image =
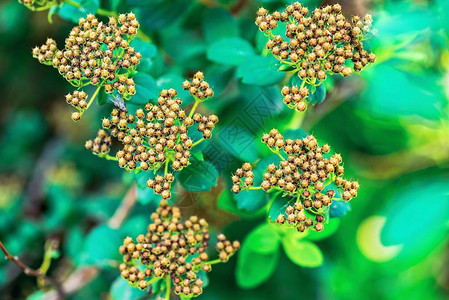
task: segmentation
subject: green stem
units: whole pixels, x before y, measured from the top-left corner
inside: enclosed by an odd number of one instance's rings
[[[110,11],[105,9],[99,8],[98,7],[97,13],[98,15],[110,17],[112,16],[114,17],[118,17],[118,14],[114,11]],[[152,39],[146,34],[141,30],[138,30],[136,35],[137,35],[138,38],[145,42],[152,42]],[[69,1],[71,0],[67,0]]]
[[[155,282],[161,279],[160,277],[154,277],[148,281],[147,284],[149,286]]]
[[[200,102],[199,100],[195,99],[195,102],[190,112],[188,117],[190,118],[194,115],[195,111],[197,108]]]
[[[103,85],[104,84],[100,84],[97,88],[96,90],[89,101],[85,110],[80,113],[82,115],[85,111],[89,110],[88,109],[91,105],[98,94],[100,90]]]
[[[281,154],[279,151],[280,150],[274,150],[271,148],[269,148],[272,152],[276,154],[283,160],[285,160],[285,159]]]
[[[142,41],[151,43],[152,41],[152,39],[146,34],[141,30],[138,30],[137,33],[137,37],[142,40]]]
[[[204,138],[202,138],[196,142],[192,144],[192,148],[197,145],[201,143],[203,140],[204,142]]]
[[[170,299],[171,287],[171,280],[169,276],[166,276],[165,280],[166,282],[166,288],[165,299],[168,300]]]
[[[166,174],[167,176],[169,161],[171,160],[167,159],[165,163],[164,176],[164,178]]]
[[[259,190],[263,188],[259,187],[248,187],[245,189],[250,190]]]
[[[117,17],[118,15],[117,13],[113,11],[110,11],[100,8],[97,9],[97,14],[100,15],[110,17],[110,16]]]
[[[118,161],[117,157],[109,155],[110,154],[106,154],[103,156],[100,157],[107,159],[105,160]]]
[[[288,124],[286,128],[287,129],[296,129],[301,128],[303,121],[305,117],[305,112],[297,112],[295,111],[291,120]]]
[[[82,7],[81,4],[78,3],[74,1],[70,0],[64,0],[63,2],[67,4],[71,5],[78,8]]]

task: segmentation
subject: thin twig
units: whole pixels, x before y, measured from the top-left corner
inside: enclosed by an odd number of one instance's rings
[[[84,286],[89,283],[96,278],[100,271],[99,267],[91,266],[76,269],[62,284],[61,288],[65,295],[69,295],[79,290]],[[112,228],[119,228],[126,219],[130,213],[134,206],[137,200],[137,187],[135,183],[129,189],[120,205],[116,210],[112,217],[108,221],[108,226]],[[58,300],[62,299],[59,294],[55,291],[51,291],[43,294],[43,299],[50,300]]]
[[[63,290],[59,282],[56,280],[44,274],[41,269],[34,269],[30,267],[25,264],[15,256],[11,255],[11,254],[0,240],[0,247],[3,252],[8,260],[9,260],[21,268],[26,275],[35,277],[39,280],[40,278],[44,284],[47,282],[55,288],[55,294],[61,299],[65,298]]]
[[[24,273],[27,275],[38,277],[45,277],[41,272],[39,269],[33,269],[26,265],[22,262],[16,257],[10,254],[9,252],[1,241],[0,242],[0,247],[6,256],[6,260],[7,259],[11,261],[18,266],[23,269]]]
[[[239,14],[239,12],[243,10],[250,1],[248,0],[239,0],[230,10],[233,15],[235,15]]]
[[[137,187],[135,183],[129,189],[120,205],[116,210],[114,214],[108,221],[108,226],[112,228],[119,228],[128,215],[129,215],[135,204],[137,199]]]

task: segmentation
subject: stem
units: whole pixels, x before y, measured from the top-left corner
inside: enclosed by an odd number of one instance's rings
[[[306,112],[297,112],[295,111],[291,120],[286,127],[286,129],[296,129],[301,128],[302,124],[306,114],[304,113]]]
[[[276,154],[283,160],[285,160],[285,159],[279,151],[280,150],[274,150],[271,148],[268,149],[272,150],[270,151]]]
[[[100,90],[103,85],[104,84],[100,84],[97,88],[96,90],[89,101],[85,110],[80,113],[80,115],[83,115],[84,112],[88,110],[88,109],[91,105],[98,94]]]
[[[137,33],[137,37],[142,40],[142,41],[151,43],[152,41],[152,39],[146,34],[141,30],[138,30]]]
[[[285,160],[285,158],[278,152],[274,152],[283,160]]]
[[[108,226],[114,229],[120,227],[120,226],[127,217],[133,208],[137,200],[137,187],[135,183],[134,183],[128,191],[120,205],[116,210],[113,216],[109,219],[108,224]]]
[[[260,187],[247,187],[247,190],[259,190],[263,188]]]
[[[197,145],[201,143],[203,140],[204,142],[204,138],[202,138],[196,142],[192,144],[192,148]]]
[[[71,0],[64,0],[63,2],[67,4],[71,5],[75,7],[80,8],[82,7],[81,4],[78,3]]]
[[[104,156],[100,156],[102,157],[106,159],[106,160],[117,161],[118,161],[117,157],[109,155],[110,154],[105,154]]]
[[[199,102],[196,98],[195,101],[195,102],[190,112],[188,117],[191,118],[195,112],[195,111],[197,108],[200,102],[200,100]]]
[[[161,279],[160,277],[154,277],[150,279],[147,283],[148,286]]]
[[[166,276],[165,280],[166,282],[166,288],[165,299],[168,300],[170,299],[171,287],[171,280],[169,276]]]
[[[218,258],[211,261],[209,261],[206,263],[212,265],[215,264],[222,263],[221,259]],[[229,257],[231,257],[230,255]]]
[[[116,12],[112,11],[110,11],[100,8],[97,9],[97,14],[100,15],[109,17],[111,16],[116,17],[118,16]]]
[[[58,242],[53,240],[48,240],[45,244],[45,251],[44,258],[41,265],[38,270],[42,275],[37,278],[38,284],[41,288],[43,288],[45,284],[45,275],[48,271],[51,265],[52,257],[53,259],[53,254],[55,250],[58,245]]]
[[[167,159],[165,163],[164,176],[165,177],[167,175],[169,162],[171,160]]]
[[[40,269],[36,270],[29,267],[23,263],[16,257],[11,255],[2,242],[0,240],[0,247],[6,256],[6,258],[14,263],[22,269],[26,275],[34,276],[37,277],[44,276],[41,271]]]

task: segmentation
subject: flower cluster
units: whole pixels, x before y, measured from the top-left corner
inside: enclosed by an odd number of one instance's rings
[[[202,100],[202,99],[206,99],[213,96],[213,91],[209,86],[208,82],[204,81],[204,75],[203,73],[199,71],[199,72],[195,73],[191,81],[187,80],[183,82],[183,89],[185,90],[189,90],[190,95],[191,95],[196,98]]]
[[[216,247],[220,257],[216,260],[210,260],[207,253],[210,237],[206,220],[193,216],[182,223],[180,208],[169,206],[166,200],[162,200],[158,209],[150,216],[154,223],[148,224],[148,232],[137,237],[135,243],[131,237],[127,237],[119,250],[123,257],[123,262],[120,266],[121,276],[134,286],[141,289],[147,289],[150,283],[163,279],[169,282],[166,286],[168,290],[173,282],[175,293],[190,297],[199,296],[202,292],[203,283],[198,273],[202,271],[209,272],[212,264],[227,261],[240,247],[239,241],[229,242],[223,234],[218,235],[218,240]]]
[[[82,91],[75,90],[72,94],[70,93],[65,96],[66,100],[67,103],[71,105],[79,111],[77,112],[72,113],[72,118],[74,121],[78,121],[81,117],[81,113],[85,111],[87,108],[87,96],[88,96],[86,92]]]
[[[78,26],[74,27],[65,41],[65,46],[63,50],[58,49],[55,41],[50,39],[43,45],[32,50],[33,57],[37,58],[42,63],[57,68],[60,74],[75,87],[79,89],[90,84],[98,86],[97,92],[92,97],[83,107],[70,102],[79,112],[72,113],[72,119],[78,120],[95,98],[100,88],[104,86],[105,92],[119,94],[127,100],[136,93],[134,80],[130,78],[143,56],[129,45],[136,35],[140,24],[133,13],[119,15],[118,20],[114,17],[110,17],[107,25],[100,21],[90,14],[85,18],[80,18]],[[67,98],[74,97],[70,93]]]
[[[56,5],[58,5],[63,1],[61,0],[19,0],[20,3],[24,5],[29,9],[34,11],[35,10],[43,10],[48,9]]]
[[[315,217],[315,221],[310,217],[307,214],[302,203],[299,201],[295,202],[293,206],[290,205],[285,208],[285,214],[281,213],[276,219],[276,223],[281,224],[285,224],[286,222],[290,225],[296,228],[299,232],[303,232],[314,225],[314,229],[318,232],[322,231],[324,228],[323,223],[325,219],[322,214],[317,214]]]
[[[346,77],[354,71],[360,71],[376,59],[375,55],[364,50],[363,41],[369,37],[371,31],[372,17],[368,14],[362,19],[355,15],[349,22],[341,12],[341,6],[337,4],[316,9],[310,13],[308,9],[302,6],[299,1],[287,6],[284,12],[275,12],[271,14],[264,8],[260,8],[255,22],[259,28],[269,39],[265,47],[287,68],[297,70],[299,77],[306,83],[314,85],[321,81],[325,80],[327,76],[338,72]],[[273,30],[278,27],[278,22],[286,23],[285,38],[281,35],[274,35]],[[288,104],[290,108],[305,109],[303,104],[297,105],[294,100]],[[349,59],[353,65],[348,64]]]
[[[281,91],[283,96],[284,96],[283,100],[285,104],[291,108],[294,108],[299,111],[305,111],[307,108],[307,102],[306,100],[309,95],[309,90],[305,87],[299,88],[296,86],[292,86],[291,88],[287,86],[284,86]]]
[[[207,139],[211,137],[212,131],[219,119],[216,115],[204,116],[194,112],[193,107],[188,116],[182,108],[182,101],[177,95],[176,89],[162,90],[156,104],[147,103],[144,109],[138,109],[134,115],[114,108],[109,118],[102,119],[102,128],[109,130],[112,136],[117,138],[124,147],[116,153],[116,159],[120,167],[130,170],[157,170],[164,166],[165,168],[164,176],[159,176],[148,180],[147,186],[166,199],[171,197],[170,189],[174,174],[168,172],[169,165],[174,172],[188,166],[191,154],[189,150],[202,140],[194,142],[188,135],[188,128],[198,122],[198,130],[203,133],[203,137]],[[93,143],[89,141],[86,146]]]
[[[272,191],[281,191],[286,195],[296,200],[295,211],[289,209],[285,212],[287,216],[287,221],[291,224],[297,225],[299,231],[312,225],[311,221],[303,217],[303,208],[317,215],[321,215],[327,211],[332,201],[344,200],[348,201],[357,196],[359,185],[357,181],[350,181],[343,178],[344,172],[341,155],[337,154],[329,155],[330,148],[327,144],[319,146],[315,137],[309,136],[302,139],[286,139],[274,128],[267,134],[263,135],[262,140],[272,151],[282,157],[279,165],[272,164],[268,165],[259,188],[267,192]],[[232,179],[233,183],[232,191],[236,193],[249,188],[254,189],[252,168],[249,163],[245,163],[241,169],[237,169]],[[279,223],[283,223],[286,219],[280,216]],[[319,225],[315,229],[319,230],[323,226]],[[285,159],[281,152],[288,156]],[[323,222],[317,220],[318,224]]]
[[[93,152],[93,153],[98,154],[105,155],[109,153],[112,140],[110,136],[104,130],[100,129],[97,134],[96,138],[92,141],[92,140],[87,141],[85,145],[85,147]]]

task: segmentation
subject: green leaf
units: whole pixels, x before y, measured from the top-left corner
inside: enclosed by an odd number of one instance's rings
[[[330,219],[328,223],[324,225],[324,230],[320,232],[311,229],[307,230],[308,234],[307,235],[307,239],[309,240],[316,241],[324,239],[332,235],[338,230],[340,223],[340,219],[333,218],[335,219]]]
[[[134,215],[136,216],[131,215],[121,226],[119,231],[122,238],[125,238],[126,236],[135,237],[139,235],[141,233],[147,228],[149,221],[148,216],[146,215]],[[155,203],[157,204],[153,206],[156,207],[160,204],[159,203]]]
[[[29,300],[44,300],[44,292],[39,290],[34,292],[25,299]]]
[[[183,105],[187,105],[192,102],[193,102],[193,97],[191,97],[188,91],[186,91],[182,88],[182,84],[185,79],[180,75],[176,73],[172,72],[163,75],[158,78],[156,82],[158,90],[174,88],[178,93],[178,97],[182,99],[183,101]]]
[[[244,62],[239,66],[237,72],[237,77],[242,78],[242,82],[247,84],[262,85],[271,85],[280,82],[286,74],[277,70],[277,62],[275,58],[271,56],[250,56],[245,58]]]
[[[190,192],[194,192],[207,191],[216,186],[218,177],[218,172],[216,168],[210,163],[206,161],[193,161],[189,166],[183,169],[179,177],[180,182],[185,189]]]
[[[308,99],[311,103],[316,104],[318,104],[324,101],[326,96],[326,89],[324,84],[320,84],[319,86],[316,86],[316,88],[313,93],[311,93]],[[309,91],[311,92],[310,90],[311,88],[309,87]]]
[[[141,58],[140,63],[138,66],[138,70],[139,72],[144,71],[149,71],[153,64],[152,59],[156,56],[157,52],[157,49],[155,45],[151,43],[142,41],[138,38],[135,38],[131,43],[130,45],[135,48],[135,50],[141,53],[142,55],[142,60]]]
[[[117,10],[121,2],[121,0],[111,0],[111,9],[113,10]]]
[[[69,231],[66,235],[64,243],[66,246],[65,251],[67,251],[66,253],[71,260],[77,265],[81,262],[81,257],[80,257],[82,253],[79,248],[79,245],[83,245],[82,244],[85,238],[82,231],[79,227],[75,227]]]
[[[90,13],[95,14],[100,6],[100,0],[71,0],[81,5],[79,7],[75,7],[68,3],[63,2],[61,6],[60,6],[58,10],[58,14],[64,19],[69,20],[75,23],[78,23],[79,18],[84,17]]]
[[[133,300],[138,299],[144,296],[145,296],[146,292],[133,287],[124,279],[120,276],[114,280],[114,281],[111,286],[110,292],[110,296],[112,300]]]
[[[234,156],[244,161],[253,161],[257,160],[258,156],[258,148],[255,137],[247,130],[245,128],[238,126],[230,125],[222,128],[218,133],[218,141],[221,147],[225,149],[229,153]]]
[[[233,37],[239,35],[239,30],[238,25],[236,21],[232,15],[226,10],[222,8],[217,7],[206,11],[204,15],[203,20],[202,26],[205,36],[207,42],[211,43],[225,37]]]
[[[154,193],[154,190],[149,188],[146,186],[143,188],[137,187],[137,201],[142,204],[145,205],[149,204],[150,203],[154,203],[157,205],[158,205],[161,199],[161,196]]]
[[[101,88],[101,89],[97,98],[97,104],[101,106],[107,103],[108,101],[108,96],[104,89],[105,88]]]
[[[262,208],[269,202],[270,195],[262,190],[251,190],[249,191],[242,191],[238,194],[234,194],[234,198],[237,204],[238,209],[243,211],[252,212]]]
[[[279,245],[280,241],[280,237],[276,230],[274,230],[272,224],[265,223],[255,228],[252,232],[251,231],[248,235],[244,243],[246,243],[251,250],[258,253],[263,254],[267,254],[272,253],[278,250]]]
[[[283,246],[286,254],[292,262],[302,267],[313,268],[320,266],[323,262],[323,256],[321,251],[314,243],[306,241],[293,234],[288,234],[283,241]]]
[[[440,244],[447,237],[449,216],[449,186],[446,178],[434,178],[431,180],[423,180],[410,182],[410,184],[392,196],[390,201],[391,205],[387,208],[385,213],[387,220],[381,232],[381,241],[385,246],[398,245],[403,245],[400,255],[402,258],[417,261],[424,258]]]
[[[140,105],[145,105],[151,99],[157,99],[158,95],[159,95],[157,86],[155,80],[149,75],[143,72],[139,72],[133,77],[136,85],[136,93],[129,102],[133,104]]]
[[[142,28],[146,29],[150,31],[160,29],[174,22],[180,18],[187,10],[188,4],[187,0],[156,1],[152,0],[129,0],[128,5],[132,8],[138,8],[136,14]]]
[[[329,214],[330,218],[340,218],[346,215],[351,209],[351,204],[347,202],[343,201],[333,201],[331,205],[330,206]]]
[[[288,196],[282,197],[282,193],[277,193],[279,194],[274,195],[275,198],[272,203],[269,209],[268,217],[270,221],[275,222],[277,218],[280,214],[282,214],[286,215],[285,212],[287,206],[292,205],[295,203],[296,199],[292,198]]]
[[[89,264],[93,264],[101,267],[110,266],[113,262],[114,264],[122,258],[117,248],[121,245],[122,241],[119,231],[111,228],[105,224],[103,224],[96,227],[90,231],[85,240],[83,250],[85,258],[85,262]]]
[[[439,107],[444,107],[445,99],[444,92],[441,85],[437,83],[442,79],[433,73],[425,74],[414,74],[409,71],[405,72],[398,68],[398,63],[395,61],[375,65],[362,73],[369,84],[360,98],[359,105],[365,110],[372,114],[395,118],[399,116],[413,116],[415,115],[430,119],[439,119],[441,111]],[[415,66],[415,63],[408,63],[409,67]],[[396,88],[392,88],[393,81]]]
[[[249,42],[241,38],[237,37],[225,37],[213,43],[208,47],[207,52],[207,58],[215,62],[226,65],[239,66],[243,62],[254,54],[254,50]]]
[[[204,157],[202,151],[195,149],[193,149],[190,151],[192,156],[198,161],[204,161]]]
[[[277,265],[279,257],[279,248],[270,253],[263,254],[253,251],[252,247],[247,243],[243,243],[242,248],[240,249],[237,261],[236,274],[236,278],[238,286],[245,289],[253,288],[265,282],[273,273]]]

